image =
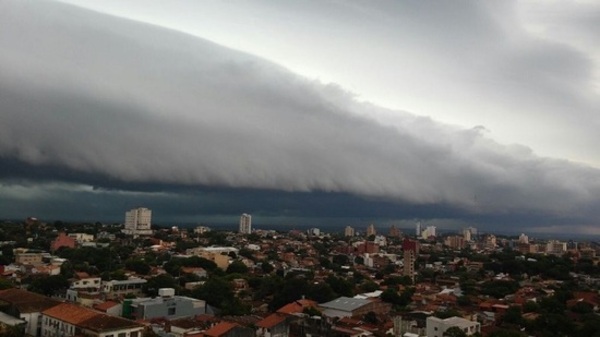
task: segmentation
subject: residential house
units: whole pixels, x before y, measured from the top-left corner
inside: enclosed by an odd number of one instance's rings
[[[104,294],[106,299],[114,299],[122,297],[126,295],[131,295],[138,296],[142,294],[142,289],[143,285],[147,283],[147,280],[139,278],[131,278],[126,280],[116,280],[106,281],[102,282],[102,290],[101,290]]]
[[[51,251],[54,252],[58,250],[59,248],[64,247],[71,248],[75,248],[76,244],[76,240],[63,232],[60,232],[58,236],[51,244]]]
[[[133,321],[118,317],[111,316],[83,307],[69,303],[62,303],[42,312],[42,337],[67,337],[83,335],[93,337],[141,337],[145,326]]]
[[[457,327],[464,331],[467,336],[470,336],[476,333],[481,332],[481,327],[480,323],[472,321],[462,318],[456,316],[444,319],[437,318],[437,317],[432,316],[427,318],[426,325],[426,331],[428,337],[443,337],[446,330],[452,327]]]
[[[41,337],[41,312],[60,304],[60,302],[49,298],[45,296],[20,289],[12,288],[0,291],[0,311],[14,317],[25,321],[25,333],[30,336]]]
[[[255,337],[255,333],[252,329],[239,325],[235,323],[227,322],[222,322],[203,332],[202,336],[205,337]]]
[[[152,298],[140,298],[131,300],[131,317],[137,319],[148,320],[156,318],[163,318],[169,320],[196,316],[206,313],[206,301],[183,296],[174,296],[174,289],[169,288],[159,289],[160,297]]]
[[[391,308],[390,304],[379,300],[342,297],[339,298],[325,303],[319,304],[319,307],[325,316],[332,317],[349,317],[362,316],[371,311],[377,314],[384,314],[389,312]]]

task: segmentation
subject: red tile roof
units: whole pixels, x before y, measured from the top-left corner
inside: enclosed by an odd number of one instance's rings
[[[43,314],[57,319],[71,324],[76,325],[97,315],[100,313],[69,303],[61,303],[61,304],[43,311]]]
[[[21,314],[24,313],[41,312],[47,309],[55,306],[61,303],[61,302],[54,300],[42,295],[24,290],[20,289],[12,288],[0,291],[0,301],[8,303],[16,308]]]
[[[94,309],[104,312],[105,312],[109,309],[119,304],[119,303],[112,301],[108,301],[100,303],[93,305]]]
[[[285,314],[302,313],[305,308],[313,307],[317,307],[318,303],[315,301],[303,299],[301,299],[288,304],[282,307],[276,312],[280,313]]]
[[[238,326],[237,324],[228,322],[222,322],[209,329],[204,332],[204,336],[211,337],[219,337],[230,331],[232,329]]]
[[[62,303],[58,305],[42,312],[45,315],[77,326],[95,331],[101,331],[139,327],[143,327],[142,325],[130,320],[118,317],[110,316],[93,310],[69,303]]]
[[[285,321],[286,320],[286,316],[282,314],[276,313],[275,313],[266,317],[260,321],[256,323],[257,328],[258,327],[265,328],[269,329]]]

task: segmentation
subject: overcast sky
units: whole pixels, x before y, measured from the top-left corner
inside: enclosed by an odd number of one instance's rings
[[[364,224],[370,222],[407,224],[419,218],[449,228],[470,225],[505,231],[600,233],[600,143],[599,120],[600,5],[593,2],[466,1],[444,2],[412,1],[318,1],[296,2],[266,1],[102,1],[34,2],[0,1],[0,210],[0,217],[27,217],[87,219],[120,219],[127,208],[142,204],[152,208],[160,221],[227,222],[248,211],[265,223]]]

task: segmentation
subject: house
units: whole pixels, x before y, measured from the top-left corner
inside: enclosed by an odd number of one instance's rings
[[[90,242],[94,241],[94,236],[93,234],[81,233],[71,233],[67,235],[75,240],[76,242],[82,244],[80,243]]]
[[[206,313],[206,301],[183,296],[174,296],[175,291],[171,288],[158,289],[160,297],[152,298],[131,299],[131,317],[137,319],[148,320],[156,318],[163,318],[169,320],[195,316]]]
[[[75,248],[76,244],[76,240],[63,232],[60,232],[58,236],[51,244],[51,251],[54,252],[58,250],[59,248],[64,247],[71,248]]]
[[[20,264],[39,265],[43,263],[43,254],[41,253],[30,253],[24,252],[26,253],[19,253],[15,254],[15,263]]]
[[[301,299],[296,301],[295,301],[288,304],[284,306],[277,310],[277,313],[285,314],[289,315],[297,313],[301,313],[305,310],[303,309],[312,308],[316,308],[319,304],[315,301],[305,299]]]
[[[107,302],[97,303],[92,306],[96,310],[107,314],[113,316],[121,316],[122,314],[122,304],[117,302],[111,301],[105,301]]]
[[[339,298],[325,303],[319,304],[319,307],[322,311],[323,315],[330,317],[347,317],[362,316],[371,311],[377,314],[386,314],[391,308],[390,304],[378,300],[343,297]]]
[[[91,307],[100,300],[101,295],[100,291],[101,287],[101,277],[91,277],[85,273],[76,273],[77,278],[72,280],[69,288],[66,293],[66,300],[86,306]]]
[[[1,312],[0,313],[0,336],[4,336],[6,332],[7,333],[13,329],[17,329],[17,331],[24,333],[27,322],[26,321]]]
[[[273,313],[256,323],[257,331],[256,336],[261,337],[289,337],[289,325],[288,316],[280,313]]]
[[[145,326],[133,321],[118,317],[111,316],[86,308],[69,303],[62,303],[42,312],[42,337],[66,337],[83,335],[93,337],[141,337]]]
[[[102,282],[102,290],[101,290],[104,294],[106,299],[115,299],[129,294],[133,295],[138,296],[142,294],[142,289],[143,285],[147,283],[147,280],[139,278],[132,278],[125,280],[116,280],[106,281]]]
[[[201,278],[203,278],[207,277],[207,274],[206,270],[200,267],[181,267],[181,273],[192,274],[197,276]]]
[[[456,316],[444,319],[437,318],[437,317],[432,316],[427,318],[426,325],[426,331],[428,337],[441,337],[444,335],[445,331],[452,327],[457,327],[464,331],[468,337],[469,336],[481,332],[481,327],[480,323],[472,321],[462,318]]]
[[[25,321],[25,333],[30,336],[41,337],[41,316],[42,316],[41,312],[60,304],[60,302],[39,294],[15,288],[0,291],[0,311],[14,317]]]
[[[241,326],[235,323],[227,322],[222,322],[203,332],[202,336],[205,337],[254,337],[256,333],[252,329]]]

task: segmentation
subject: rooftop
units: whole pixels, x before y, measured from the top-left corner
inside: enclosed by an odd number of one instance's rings
[[[54,300],[42,295],[24,290],[20,289],[12,288],[0,291],[0,305],[2,301],[13,306],[21,313],[25,313],[40,312],[60,304],[61,302]]]
[[[339,310],[346,311],[352,311],[361,307],[371,302],[365,299],[352,298],[346,297],[341,297],[335,300],[318,305],[323,308]]]

